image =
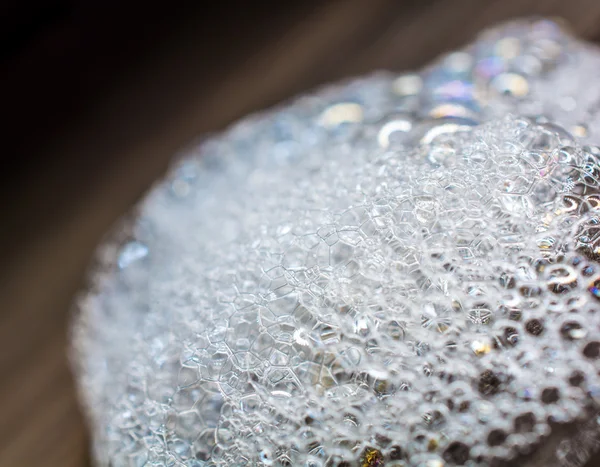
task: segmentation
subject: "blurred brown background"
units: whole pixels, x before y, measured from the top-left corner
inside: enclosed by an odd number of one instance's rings
[[[347,0],[279,2],[216,2],[160,7],[107,0],[103,2],[13,2],[0,6],[1,107],[6,118],[2,128],[0,198],[4,204],[0,236],[0,467],[79,467],[88,465],[86,432],[78,411],[65,354],[69,303],[79,285],[95,245],[113,222],[133,204],[163,171],[171,155],[197,135],[219,129],[239,117],[324,82],[378,68],[407,69],[419,67],[440,53],[468,42],[482,28],[513,17],[532,14],[564,17],[578,34],[591,40],[600,40],[600,2],[596,0]]]

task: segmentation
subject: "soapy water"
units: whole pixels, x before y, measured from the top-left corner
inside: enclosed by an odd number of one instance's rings
[[[93,270],[92,288],[81,298],[73,328],[75,365],[93,433],[94,455],[98,466],[363,466],[526,465],[531,452],[556,436],[557,426],[574,428],[552,448],[555,465],[580,466],[597,446],[595,414],[600,393],[600,149],[590,144],[597,137],[600,52],[570,37],[551,21],[535,20],[512,23],[483,34],[472,46],[444,57],[420,73],[397,75],[382,73],[334,86],[265,114],[250,117],[187,152],[141,204],[132,220],[116,231],[120,240],[107,242],[98,254],[103,267]]]

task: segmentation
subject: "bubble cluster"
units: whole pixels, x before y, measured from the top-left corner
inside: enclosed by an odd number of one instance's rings
[[[398,75],[384,73],[333,86],[262,115],[251,116],[186,153],[100,251],[90,290],[80,299],[74,325],[74,359],[82,395],[92,428],[95,460],[99,466],[176,467],[257,466],[355,467],[535,465],[535,453],[549,451],[543,461],[571,467],[581,465],[597,447],[600,349],[600,149],[590,143],[596,136],[600,87],[593,79],[600,70],[600,52],[575,40],[547,19],[512,23],[483,34],[472,46],[444,57],[420,73]]]

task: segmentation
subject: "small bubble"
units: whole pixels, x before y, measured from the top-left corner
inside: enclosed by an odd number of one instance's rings
[[[534,77],[539,75],[543,70],[543,64],[541,60],[537,57],[531,54],[523,54],[516,57],[513,61],[513,66],[514,70],[527,76]]]
[[[264,449],[259,452],[259,459],[262,464],[266,466],[270,466],[273,465],[273,461],[271,452],[266,449]]]
[[[469,411],[470,407],[470,402],[468,401],[463,401],[459,404],[458,408],[458,412],[462,413],[466,413]]]
[[[567,321],[562,325],[560,329],[560,333],[563,338],[567,340],[579,340],[584,339],[587,335],[587,331],[579,322],[575,321]]]
[[[496,394],[500,391],[501,381],[499,377],[495,373],[490,370],[486,370],[479,376],[478,391],[484,395],[492,395]]]
[[[131,241],[123,246],[120,251],[118,259],[118,266],[120,269],[124,269],[134,263],[139,261],[148,256],[149,252],[149,248],[144,244],[138,241]]]
[[[171,189],[174,195],[183,198],[189,195],[191,189],[190,185],[187,181],[179,179],[175,179],[171,184]]]
[[[583,352],[584,356],[591,359],[597,359],[600,355],[600,342],[596,341],[594,341],[589,343],[584,347]]]
[[[506,37],[499,40],[496,44],[494,48],[497,54],[504,59],[509,60],[516,58],[519,54],[521,50],[521,40],[516,37]]]
[[[390,337],[395,340],[404,340],[406,332],[406,324],[398,321],[393,320],[388,323],[387,327],[387,331]]]
[[[519,340],[519,334],[516,328],[512,327],[508,327],[504,328],[504,341],[509,345],[514,346],[518,344]]]
[[[536,423],[536,419],[535,415],[531,412],[527,412],[516,417],[514,421],[514,427],[516,433],[525,433],[533,431]]]
[[[595,298],[600,299],[600,278],[596,278],[598,279],[594,279],[590,284],[589,283],[588,290]]]
[[[493,318],[493,315],[490,309],[485,305],[479,305],[469,310],[468,315],[469,320],[474,324],[479,325],[489,325]]]
[[[469,71],[473,64],[473,59],[472,55],[466,52],[458,51],[460,52],[453,52],[446,56],[443,62],[443,66],[449,70],[453,73],[464,73]]]
[[[427,445],[427,449],[429,452],[433,452],[437,449],[439,445],[439,441],[435,438],[434,437],[430,438]]]
[[[489,434],[487,440],[488,444],[493,447],[502,445],[505,441],[507,437],[507,435],[505,431],[501,429],[493,429]]]
[[[360,467],[384,467],[384,458],[381,452],[376,449],[371,447],[367,447],[363,452],[360,459]]]
[[[442,457],[446,462],[458,465],[464,465],[469,459],[470,453],[470,449],[467,445],[462,442],[458,441],[454,441],[448,445],[444,452]]]
[[[362,121],[364,116],[362,107],[360,104],[351,102],[345,102],[341,103],[335,104],[326,109],[321,115],[319,121],[322,126],[332,128],[345,123],[358,123]]]
[[[385,447],[391,444],[392,440],[386,436],[379,433],[378,432],[375,436],[375,439],[377,443],[377,445]]]
[[[388,117],[386,122],[382,124],[377,136],[378,143],[382,148],[386,148],[395,143],[402,143],[404,139],[404,135],[412,129],[413,122],[408,116],[397,116],[395,117]]]
[[[532,320],[528,320],[525,324],[525,328],[528,333],[534,335],[534,336],[538,336],[542,334],[544,330],[544,327],[543,322],[537,319],[530,319]]]
[[[553,265],[546,268],[545,272],[548,278],[547,279],[548,288],[553,292],[558,294],[567,292],[577,286],[578,273],[571,265],[558,265]]]
[[[552,404],[557,402],[560,398],[560,393],[557,387],[551,387],[550,388],[546,388],[542,391],[541,395],[541,399],[543,403],[548,404]]]
[[[477,125],[478,123],[469,119],[459,118],[446,118],[436,119],[422,126],[425,130],[419,142],[424,145],[431,144],[434,140],[442,135],[455,134],[453,133],[472,131],[473,127]]]
[[[393,83],[393,90],[397,95],[402,96],[408,96],[415,95],[420,93],[423,87],[423,83],[421,77],[416,74],[409,74],[398,77]]]
[[[377,395],[382,396],[390,394],[390,391],[391,387],[388,381],[379,379],[374,381],[373,388],[374,391]]]
[[[390,448],[389,455],[390,460],[401,460],[405,458],[405,454],[403,449],[400,446],[396,445]]]
[[[491,351],[492,347],[489,341],[486,341],[476,340],[471,343],[471,348],[475,354],[475,355],[480,356],[487,354]]]
[[[436,100],[443,101],[462,101],[467,102],[471,100],[473,96],[474,88],[472,82],[458,79],[445,82],[435,87],[432,91]],[[472,114],[477,115],[472,110]]]
[[[576,371],[572,372],[568,379],[570,385],[573,386],[578,387],[582,385],[585,380],[585,374],[578,370],[574,370]]]
[[[586,265],[582,270],[582,275],[586,277],[593,276],[596,271],[596,269],[591,265]]]
[[[507,95],[519,98],[525,97],[529,92],[529,84],[527,80],[524,76],[514,73],[501,73],[492,80],[490,84],[491,88],[502,95]]]
[[[486,57],[479,60],[478,61],[475,67],[475,72],[476,76],[487,80],[496,76],[506,69],[506,63],[501,57],[495,56],[489,56],[491,57]]]
[[[578,123],[571,128],[571,133],[575,136],[581,138],[588,136],[589,128],[587,124],[583,123]]]
[[[535,42],[534,51],[535,55],[541,59],[545,62],[552,62],[557,60],[561,54],[562,50],[562,47],[559,43],[552,39],[540,39]]]

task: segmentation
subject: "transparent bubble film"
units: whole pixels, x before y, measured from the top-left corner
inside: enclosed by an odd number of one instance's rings
[[[556,22],[526,19],[483,33],[471,47],[446,55],[418,74],[380,73],[327,88],[261,115],[252,116],[187,152],[100,250],[89,288],[79,301],[73,327],[73,360],[92,431],[95,462],[102,467],[306,466],[315,467],[583,465],[600,443],[598,411],[600,385],[600,149],[591,144],[600,140],[600,51],[571,37]]]

